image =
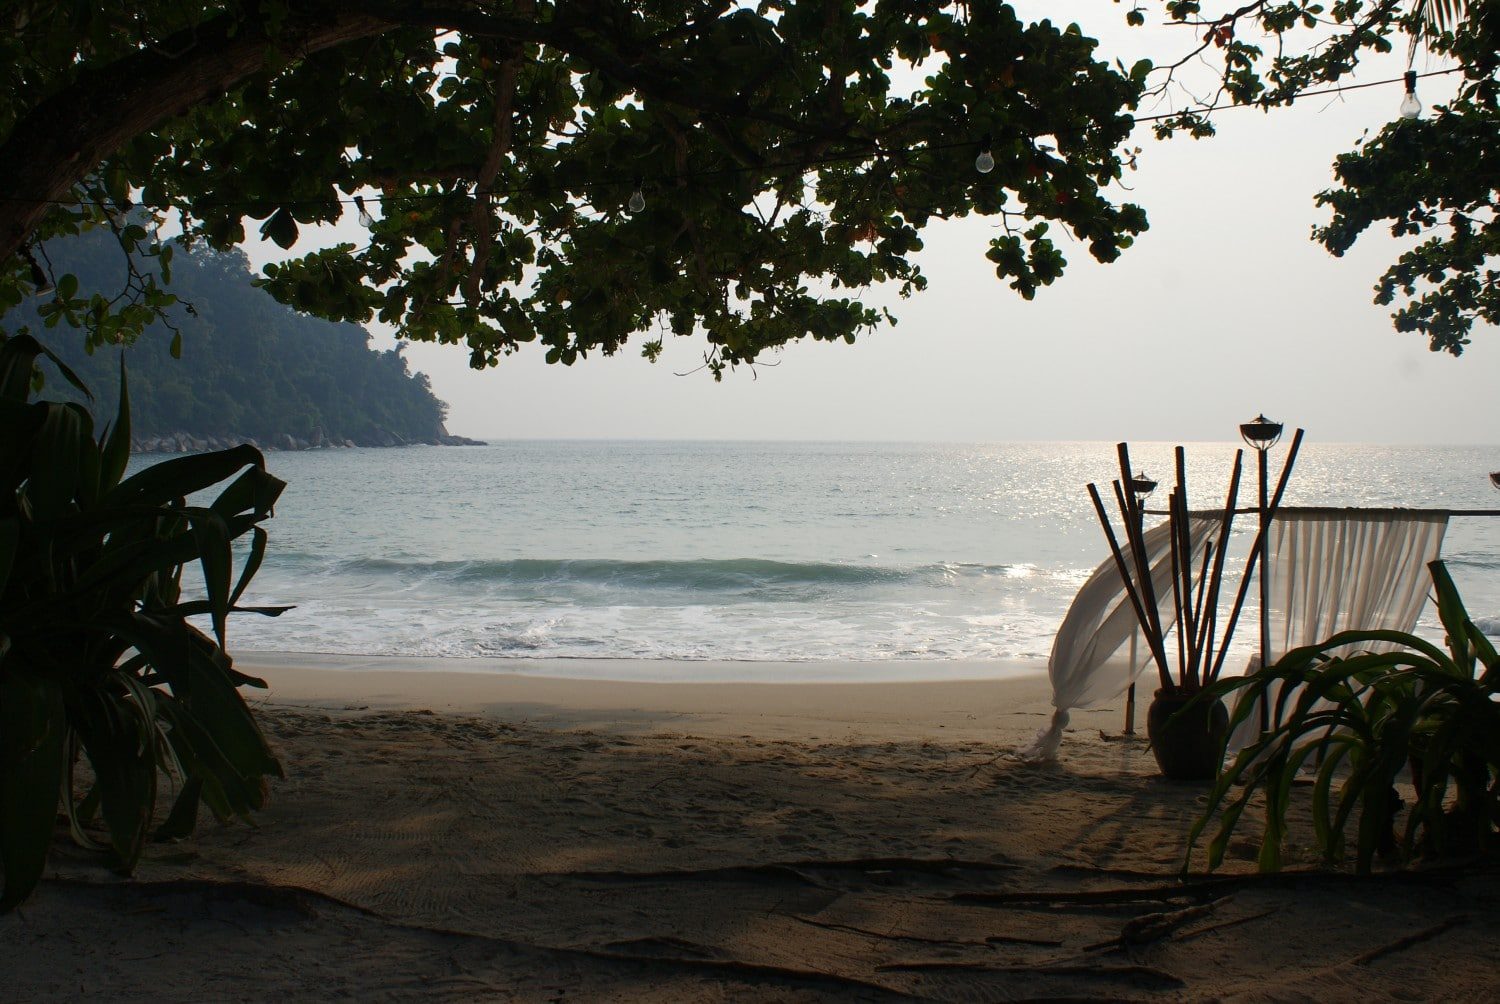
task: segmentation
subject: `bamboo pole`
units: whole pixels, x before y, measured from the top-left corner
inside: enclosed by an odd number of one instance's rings
[[[1179,545],[1179,512],[1182,506],[1180,485],[1173,488],[1169,498],[1169,527],[1173,601],[1179,658],[1178,671],[1181,677],[1179,684],[1186,687],[1186,669],[1188,665],[1188,655],[1185,641],[1187,633],[1184,628],[1183,576],[1182,565],[1190,562],[1190,554],[1183,554]]]
[[[1123,491],[1121,481],[1115,480],[1112,485],[1117,504],[1126,516],[1126,527],[1138,578],[1135,584],[1140,594],[1140,603],[1144,611],[1143,627],[1152,643],[1153,653],[1159,653],[1162,661],[1162,668],[1166,668],[1165,634],[1161,627],[1159,605],[1144,541],[1143,528],[1140,517],[1131,515],[1132,511],[1139,512],[1139,507],[1126,502],[1128,494]],[[1120,444],[1123,459],[1128,463],[1128,453],[1124,443]],[[1168,667],[1166,687],[1171,687],[1171,675]]]
[[[1199,648],[1202,655],[1201,665],[1204,673],[1203,685],[1211,684],[1218,674],[1210,671],[1210,659],[1216,647],[1227,647],[1227,636],[1223,646],[1218,646],[1214,634],[1220,590],[1222,583],[1224,561],[1227,553],[1243,466],[1243,451],[1237,449],[1233,466],[1218,538],[1220,546],[1210,581],[1210,594],[1206,602],[1208,613],[1207,619],[1200,628]]]
[[[1216,680],[1221,672],[1223,662],[1248,590],[1249,583],[1260,553],[1262,541],[1273,516],[1277,511],[1302,441],[1304,430],[1297,429],[1287,455],[1278,484],[1267,511],[1268,517],[1263,527],[1259,530],[1240,584],[1211,674],[1207,678],[1209,682]]]
[[[1191,663],[1191,669],[1196,681],[1201,671],[1206,674],[1206,660],[1202,627],[1205,622],[1205,613],[1204,600],[1208,591],[1209,575],[1213,557],[1216,551],[1215,541],[1211,539],[1206,544],[1202,563],[1197,578],[1197,596],[1194,602],[1194,623],[1197,627]]]
[[[1153,636],[1150,631],[1150,625],[1134,586],[1123,554],[1120,548],[1096,484],[1090,482],[1087,487],[1129,599],[1151,649],[1164,688],[1170,687],[1170,678],[1164,650],[1159,634]]]
[[[1144,543],[1143,513],[1132,492],[1122,491],[1122,485],[1128,485],[1132,477],[1128,444],[1120,441],[1117,445],[1117,456],[1122,476],[1113,485],[1117,503],[1126,515],[1126,528],[1137,570],[1143,603],[1163,654],[1165,658],[1164,637],[1160,622],[1159,608],[1154,581]]]

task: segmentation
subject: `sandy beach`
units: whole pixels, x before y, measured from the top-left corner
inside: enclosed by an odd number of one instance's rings
[[[1477,865],[1367,879],[1312,868],[1305,852],[1283,876],[1254,876],[1243,840],[1216,877],[1179,880],[1185,832],[1201,801],[1202,787],[1159,780],[1144,742],[1119,737],[1120,705],[1076,714],[1056,765],[1027,766],[1006,755],[1048,721],[1047,680],[1024,665],[994,666],[998,679],[876,684],[625,683],[450,671],[443,662],[246,655],[238,663],[271,683],[253,702],[287,772],[253,825],[203,822],[192,840],[152,846],[133,879],[119,879],[60,835],[45,880],[29,904],[0,920],[0,951],[10,1000],[247,1000],[324,998],[474,1000],[1394,1000],[1493,999],[1500,994],[1495,868]]]

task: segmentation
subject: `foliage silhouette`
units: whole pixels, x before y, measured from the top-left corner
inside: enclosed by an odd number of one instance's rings
[[[274,616],[282,609],[237,606],[264,553],[267,536],[262,526],[284,485],[266,472],[261,454],[249,447],[171,459],[127,476],[130,402],[121,368],[118,418],[95,439],[91,414],[77,402],[28,401],[35,362],[48,351],[27,335],[0,343],[0,474],[0,868],[5,876],[0,911],[24,901],[41,877],[61,802],[80,841],[96,846],[84,828],[96,810],[109,836],[106,849],[117,868],[130,872],[152,834],[160,770],[181,782],[170,814],[155,834],[170,837],[192,831],[200,801],[221,817],[245,815],[265,802],[265,777],[282,772],[237,688],[265,683],[236,672],[224,648],[227,615],[243,608]],[[206,599],[181,599],[182,568],[192,562],[201,570]],[[92,770],[92,788],[79,804],[73,797],[74,769],[81,753]],[[232,543],[249,534],[237,578]],[[210,618],[212,637],[187,620],[196,614]],[[218,497],[204,505],[189,498],[218,486]],[[62,374],[83,393],[83,385],[63,366]]]
[[[1244,811],[1255,794],[1263,794],[1265,824],[1258,861],[1263,872],[1281,867],[1294,783],[1306,765],[1317,766],[1311,796],[1315,843],[1328,862],[1344,858],[1347,826],[1355,825],[1355,863],[1359,872],[1369,872],[1377,854],[1388,854],[1400,861],[1481,851],[1492,845],[1500,818],[1500,662],[1493,644],[1473,624],[1442,561],[1430,563],[1447,650],[1409,633],[1389,631],[1348,631],[1291,652],[1271,666],[1244,677],[1223,680],[1203,692],[1206,700],[1240,694],[1230,729],[1251,715],[1256,699],[1268,702],[1279,724],[1246,748],[1223,770],[1189,836],[1189,853],[1217,814],[1219,827],[1207,847],[1207,868],[1217,868]],[[1395,786],[1408,769],[1416,795],[1398,832],[1401,805]],[[1391,651],[1361,652],[1360,645],[1396,646]]]

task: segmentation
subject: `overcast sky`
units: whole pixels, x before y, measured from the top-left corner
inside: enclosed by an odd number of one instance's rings
[[[795,343],[752,373],[743,367],[716,385],[706,372],[678,376],[700,364],[702,339],[669,339],[661,360],[653,365],[638,357],[638,344],[615,358],[592,357],[570,368],[544,364],[541,351],[524,351],[491,370],[471,372],[463,348],[413,344],[407,356],[450,405],[449,431],[484,438],[669,438],[970,441],[1061,440],[1224,440],[1259,411],[1326,442],[1500,443],[1500,332],[1482,327],[1461,359],[1429,352],[1422,336],[1394,332],[1386,309],[1371,304],[1372,286],[1398,247],[1385,233],[1368,234],[1341,260],[1309,240],[1310,228],[1328,218],[1312,197],[1330,184],[1333,158],[1396,116],[1402,88],[1396,84],[1303,101],[1270,114],[1236,108],[1219,114],[1217,138],[1158,142],[1141,126],[1139,170],[1124,179],[1134,191],[1118,195],[1146,207],[1152,228],[1113,265],[1097,265],[1082,244],[1059,241],[1070,263],[1064,276],[1028,304],[997,278],[983,256],[995,227],[981,218],[932,225],[920,260],[930,288],[907,302],[877,288],[865,294],[867,304],[889,303],[901,322],[850,345]],[[1095,0],[1067,6],[1112,57],[1181,54],[1191,35],[1123,28],[1124,5]],[[1419,94],[1429,107],[1453,86],[1437,77],[1420,83]],[[1394,58],[1359,79],[1399,77],[1405,58]],[[1024,14],[1050,5],[1019,4]]]

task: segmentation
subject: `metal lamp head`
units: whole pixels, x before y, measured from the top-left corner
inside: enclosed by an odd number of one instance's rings
[[[1248,445],[1257,450],[1263,451],[1268,449],[1279,441],[1283,428],[1282,424],[1269,420],[1262,414],[1250,422],[1242,423],[1239,427],[1243,439]]]
[[[1143,473],[1138,473],[1128,481],[1131,494],[1138,500],[1143,500],[1157,488],[1157,482],[1149,478]]]

